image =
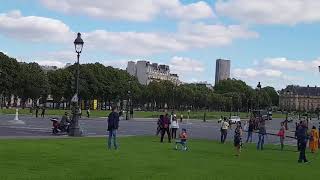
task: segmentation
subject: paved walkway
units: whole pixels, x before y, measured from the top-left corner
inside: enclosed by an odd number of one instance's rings
[[[10,124],[9,121],[14,119],[14,115],[0,115],[0,138],[57,138],[57,136],[51,136],[51,130],[52,124],[49,117],[41,118],[37,118],[30,116],[21,116],[18,118],[26,123],[23,125]],[[220,125],[215,121],[210,121],[204,122],[200,120],[186,120],[182,123],[180,123],[180,128],[187,128],[190,138],[197,138],[215,140],[220,140]],[[146,135],[155,135],[156,127],[156,119],[146,119],[138,118],[130,121],[122,120],[120,123],[120,128],[118,134],[121,136]],[[90,119],[84,118],[80,120],[80,125],[86,136],[91,137],[101,137],[106,135],[107,121],[100,118],[92,118]],[[281,119],[275,119],[271,121],[268,121],[266,126],[268,133],[277,133],[280,125]],[[266,137],[266,142],[276,144],[279,142],[279,137],[270,135]],[[296,141],[293,139],[287,138],[285,143],[295,145]],[[228,140],[233,140],[233,130],[230,130],[228,134]],[[290,130],[294,130],[294,125],[292,122],[289,126]],[[253,142],[257,142],[257,135],[254,133]],[[289,136],[293,136],[293,132],[289,132]],[[245,132],[243,139],[245,140],[247,135]],[[58,138],[63,138],[66,136],[58,136]]]

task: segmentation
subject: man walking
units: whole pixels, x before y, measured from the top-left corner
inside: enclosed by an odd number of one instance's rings
[[[224,117],[224,119],[221,123],[221,143],[225,143],[227,136],[228,130],[230,125],[229,124],[227,121],[226,117]]]
[[[265,122],[261,121],[260,120],[259,127],[259,134],[258,132],[259,139],[257,145],[257,150],[263,150],[264,146],[264,140],[266,133]]]
[[[168,136],[168,142],[171,143],[171,139],[170,130],[169,128],[171,123],[170,124],[170,119],[168,114],[166,114],[162,120],[161,123],[161,138],[160,142],[163,142],[163,139],[166,132]]]
[[[90,108],[88,108],[87,111],[87,118],[90,118]]]
[[[246,143],[250,142],[251,144],[252,140],[252,136],[254,128],[254,123],[252,119],[250,119],[248,127],[248,133]]]
[[[35,115],[36,113],[36,118],[38,118],[39,108],[40,107],[36,106],[36,110]]]
[[[119,125],[119,115],[116,107],[112,107],[112,112],[109,114],[108,119],[108,129],[109,133],[108,142],[108,149],[111,149],[112,141],[115,149],[118,149],[118,146],[116,140],[116,136]]]
[[[300,150],[299,158],[298,162],[301,163],[307,163],[308,161],[305,154],[308,138],[308,128],[305,121],[304,121],[297,127],[297,131],[296,133],[298,141],[298,143],[300,147],[299,152]]]
[[[45,114],[45,107],[43,106],[42,108],[41,117],[44,118]]]

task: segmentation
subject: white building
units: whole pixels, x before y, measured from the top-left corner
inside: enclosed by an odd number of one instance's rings
[[[159,65],[156,63],[151,63],[148,61],[140,61],[136,62],[130,61],[129,60],[127,68],[127,72],[131,75],[136,77],[141,84],[146,85],[155,80],[157,81],[162,80],[167,80],[172,82],[178,85],[182,82],[179,81],[179,76],[176,74],[172,74],[170,73],[170,69],[168,65]]]

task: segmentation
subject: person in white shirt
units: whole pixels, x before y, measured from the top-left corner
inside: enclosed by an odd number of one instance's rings
[[[221,122],[221,143],[225,143],[226,140],[229,127],[230,126],[229,123],[228,123],[226,118],[223,119],[225,120]]]
[[[172,118],[171,119],[171,131],[172,139],[176,139],[177,128],[178,130],[179,128],[179,123],[178,123],[176,115],[174,114]]]

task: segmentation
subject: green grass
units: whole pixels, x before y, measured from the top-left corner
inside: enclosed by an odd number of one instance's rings
[[[160,114],[162,114],[165,112],[151,111],[135,111],[134,113],[134,117],[137,118],[158,118]],[[213,120],[219,119],[221,115],[224,116],[230,116],[230,112],[207,112],[206,117],[206,119],[211,120],[215,119]],[[96,110],[92,110],[91,113],[91,117],[106,117],[110,112],[111,111]],[[46,115],[50,115],[61,116],[64,114],[65,110],[47,109],[46,111]],[[203,112],[197,111],[199,112],[190,112],[190,119],[196,119],[203,120],[204,116],[204,112]],[[0,114],[13,114],[15,113],[15,109],[0,109]],[[19,114],[30,115],[31,115],[29,109],[19,109]],[[175,113],[180,117],[180,114],[183,114],[184,118],[188,118],[188,112],[184,111],[180,111]],[[274,113],[273,116],[275,118],[283,118],[286,116],[283,114]],[[247,118],[248,118],[248,113],[243,112],[239,112],[241,113],[239,114],[242,119]],[[82,113],[85,117],[86,114],[85,109]],[[232,115],[236,115],[236,113],[232,113]]]
[[[120,139],[120,149],[109,151],[105,149],[105,138],[92,138],[23,140],[0,140],[0,180],[20,179],[41,180],[71,180],[75,179],[86,180],[97,180],[112,179],[116,180],[137,179],[192,179],[197,180],[207,179],[232,180],[236,179],[265,180],[292,180],[311,179],[319,177],[319,170],[320,162],[317,155],[307,154],[308,158],[311,160],[311,164],[297,164],[298,153],[294,151],[294,147],[289,147],[287,151],[277,151],[278,147],[270,145],[263,151],[257,151],[253,144],[245,147],[240,157],[234,156],[234,150],[231,144],[222,145],[214,141],[202,140],[192,140],[188,142],[190,150],[186,152],[178,151],[173,150],[173,144],[165,143],[162,144],[157,141],[160,139],[153,137],[126,137]]]

